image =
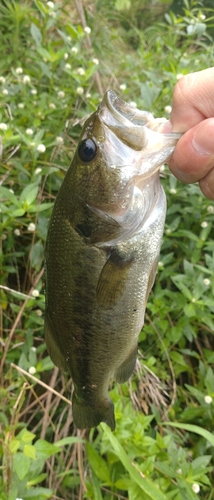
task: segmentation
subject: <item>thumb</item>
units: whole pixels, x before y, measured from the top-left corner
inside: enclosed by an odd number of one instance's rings
[[[172,157],[169,162],[170,169],[175,176],[182,181],[188,183],[192,183],[200,181],[200,186],[205,196],[214,199],[214,170],[212,170],[214,166],[214,118],[210,118],[205,120],[193,127],[184,134],[178,142],[175,149]]]

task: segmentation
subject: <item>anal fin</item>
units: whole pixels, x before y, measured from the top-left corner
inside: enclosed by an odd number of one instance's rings
[[[45,328],[44,326],[45,334],[45,340],[47,347],[47,349],[51,359],[55,365],[63,371],[67,371],[68,368],[67,368],[66,364],[65,359],[57,343],[54,332],[52,328],[47,313],[45,316]]]
[[[125,383],[132,374],[135,367],[137,357],[138,345],[137,345],[134,350],[130,353],[124,362],[120,365],[115,374],[115,378],[116,382],[121,383]]]

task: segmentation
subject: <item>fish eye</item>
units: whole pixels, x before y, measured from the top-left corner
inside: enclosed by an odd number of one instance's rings
[[[84,162],[89,162],[93,160],[96,155],[97,151],[97,147],[95,143],[92,139],[84,139],[80,144],[78,148],[78,152],[80,159]]]

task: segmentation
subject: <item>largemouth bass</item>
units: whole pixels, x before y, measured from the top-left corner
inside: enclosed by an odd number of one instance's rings
[[[154,281],[164,226],[166,207],[165,194],[159,179],[159,167],[170,157],[180,135],[159,133],[164,119],[155,119],[151,113],[138,110],[119,99],[113,91],[107,91],[96,112],[85,122],[74,158],[58,193],[49,225],[46,248],[46,292],[45,337],[49,353],[55,365],[71,374],[74,386],[72,402],[74,422],[78,428],[89,428],[105,421],[113,431],[115,427],[114,406],[108,395],[108,389],[111,378],[122,384],[130,377],[135,366],[138,344],[138,337],[144,322],[144,314],[148,296]]]

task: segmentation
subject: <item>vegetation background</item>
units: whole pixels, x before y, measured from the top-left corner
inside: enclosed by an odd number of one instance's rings
[[[2,0],[0,4],[0,134],[2,139],[0,200],[2,245],[0,289],[1,297],[1,385],[0,423],[1,427],[0,452],[1,461],[0,500],[88,499],[177,500],[214,499],[214,382],[213,321],[214,265],[214,204],[202,195],[197,185],[183,185],[165,168],[162,179],[168,201],[167,217],[157,279],[148,303],[145,325],[139,339],[139,359],[133,378],[126,384],[112,386],[111,397],[115,404],[117,427],[113,434],[104,423],[89,432],[78,432],[73,426],[71,404],[71,381],[52,364],[46,350],[43,331],[44,291],[43,270],[44,248],[48,223],[55,197],[71,160],[83,122],[97,106],[106,88],[112,88],[125,100],[135,102],[139,108],[151,111],[156,117],[169,115],[173,87],[182,75],[212,66],[214,58],[214,14],[213,1],[175,0],[82,0],[53,2],[42,0]]]

